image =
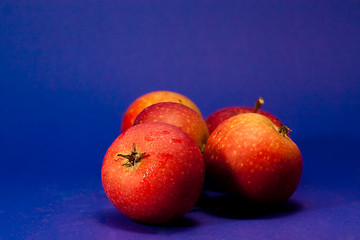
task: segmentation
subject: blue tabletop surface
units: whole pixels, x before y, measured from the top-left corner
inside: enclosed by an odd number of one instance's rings
[[[0,239],[267,239],[360,239],[360,88],[360,1],[141,1],[4,1],[0,2],[0,188]],[[205,117],[219,108],[236,105],[251,106],[260,95],[266,100],[263,109],[276,115],[292,130],[291,135],[303,154],[304,164],[303,176],[298,189],[288,202],[278,208],[264,211],[250,208],[233,199],[210,188],[206,188],[195,207],[179,221],[161,226],[150,226],[139,224],[124,216],[111,205],[103,191],[100,176],[102,160],[106,150],[119,133],[122,114],[133,100],[144,93],[161,89],[175,91],[185,95],[195,102]]]

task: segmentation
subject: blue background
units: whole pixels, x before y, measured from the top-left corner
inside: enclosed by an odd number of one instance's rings
[[[360,114],[360,7],[359,1],[146,1],[6,1],[0,1],[0,190],[0,239],[258,239],[358,239],[360,235],[360,130],[358,126]],[[100,177],[102,159],[108,147],[118,134],[122,115],[130,103],[141,94],[160,89],[170,90],[184,94],[196,103],[205,117],[219,108],[234,105],[252,105],[260,95],[265,99],[264,109],[279,117],[292,131],[291,136],[303,153],[304,171],[300,186],[289,202],[277,211],[265,214],[242,214],[241,206],[230,199],[206,192],[198,205],[179,222],[166,226],[151,227],[136,223],[116,211],[103,193]],[[225,211],[214,211],[231,207]]]

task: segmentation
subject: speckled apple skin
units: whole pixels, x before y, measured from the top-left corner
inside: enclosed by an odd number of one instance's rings
[[[190,99],[183,95],[175,92],[167,91],[155,91],[143,95],[134,100],[129,106],[123,115],[121,126],[121,132],[122,132],[129,128],[133,125],[135,119],[140,112],[147,107],[153,104],[161,102],[173,102],[180,103],[184,105],[189,107],[200,114],[201,113],[198,107]]]
[[[163,123],[142,123],[131,128],[119,135],[109,148],[104,158],[101,173],[103,187],[107,196],[114,206],[125,215],[139,222],[149,224],[154,224],[165,223],[180,218],[192,208],[201,194],[205,172],[205,164],[201,153],[198,147],[192,139],[182,130],[174,126]],[[127,160],[116,155],[119,153],[124,154],[130,154],[134,142],[137,150],[142,153],[146,152],[141,162],[132,167],[122,166]]]
[[[266,117],[262,115],[254,113],[247,113],[234,116],[225,121],[211,134],[205,147],[204,156],[207,174],[218,184],[226,190],[233,194],[255,202],[264,203],[281,203],[289,199],[296,189],[300,181],[303,167],[303,162],[300,150],[297,146],[289,137],[285,137],[278,131],[279,129]]]
[[[161,103],[154,104],[144,109],[136,118],[134,122],[134,125],[146,122],[161,122],[170,124],[180,128],[188,134],[197,144],[202,151],[209,136],[209,132],[206,124],[204,120],[200,114],[192,109],[184,105],[178,103],[168,102],[163,102]]]
[[[249,113],[253,112],[254,107],[236,106],[232,106],[230,107],[226,107],[218,110],[214,112],[207,117],[205,121],[206,121],[208,128],[210,134],[224,121],[229,118],[236,115],[244,113]],[[280,120],[269,112],[260,109],[256,112],[269,118],[276,126],[280,127],[282,124]]]

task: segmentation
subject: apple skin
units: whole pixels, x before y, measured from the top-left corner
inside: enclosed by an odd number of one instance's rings
[[[232,106],[230,107],[226,107],[218,110],[214,112],[207,117],[205,121],[206,121],[209,131],[210,135],[214,130],[214,129],[227,119],[233,116],[244,113],[250,113],[254,111],[254,108],[250,107],[242,106]],[[281,121],[273,115],[270,113],[260,109],[255,112],[263,115],[269,118],[276,126],[281,127],[282,125]]]
[[[300,150],[294,142],[285,134],[280,133],[278,127],[266,117],[260,114],[254,113],[244,113],[232,117],[226,120],[213,131],[208,140],[204,152],[204,156],[207,173],[212,180],[224,190],[232,194],[255,203],[268,204],[277,204],[287,201],[297,188],[301,178],[303,166],[303,162]]]
[[[104,158],[101,173],[103,188],[108,198],[115,207],[125,215],[136,221],[146,224],[159,224],[168,222],[180,218],[192,208],[198,199],[201,193],[203,185],[205,173],[205,164],[201,153],[198,147],[192,139],[182,130],[174,126],[163,123],[156,123],[151,122],[137,125],[130,128],[118,136],[108,149]],[[128,166],[130,161],[118,154],[129,155],[133,150],[133,144],[136,148],[137,154],[145,153],[138,163]]]
[[[127,109],[124,114],[122,119],[121,128],[121,132],[133,126],[134,121],[137,116],[141,111],[147,107],[156,103],[163,102],[173,102],[180,103],[184,105],[189,107],[201,115],[199,108],[190,99],[183,95],[175,92],[161,90],[161,91],[150,92],[139,97],[132,102]]]
[[[207,140],[209,136],[209,132],[206,124],[203,118],[199,113],[188,107],[182,104],[170,102],[162,102],[160,103],[154,104],[144,109],[136,118],[134,122],[134,125],[140,124],[146,122],[161,122],[170,124],[180,128],[188,134],[196,143],[203,152]]]

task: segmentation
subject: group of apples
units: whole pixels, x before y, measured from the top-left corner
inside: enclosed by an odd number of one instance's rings
[[[147,224],[158,224],[172,221],[185,215],[196,203],[202,193],[205,177],[208,177],[224,191],[240,199],[261,204],[278,204],[287,201],[297,188],[302,174],[303,162],[300,150],[289,136],[289,129],[280,122],[274,115],[259,109],[264,100],[260,97],[254,107],[237,106],[224,108],[216,111],[205,119],[196,105],[184,95],[168,91],[154,91],[138,97],[128,108],[123,116],[120,135],[113,142],[106,153],[103,162],[101,174],[104,191],[113,205],[125,215],[139,222]]]

